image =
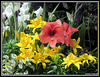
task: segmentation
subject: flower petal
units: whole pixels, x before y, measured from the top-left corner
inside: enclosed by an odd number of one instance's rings
[[[80,37],[78,37],[77,41],[77,45],[78,45],[80,41]]]
[[[41,33],[39,36],[41,42],[44,43],[48,43],[50,39],[50,36],[47,34]]]
[[[50,46],[50,47],[54,48],[57,42],[56,38],[52,37],[49,42]]]
[[[77,49],[75,48],[73,48],[73,51],[76,56],[77,53]]]
[[[56,22],[58,23],[56,24],[62,25],[61,21],[60,20],[59,18]]]
[[[43,69],[47,68],[46,67],[46,63],[42,63]]]
[[[77,45],[74,47],[82,49],[82,47],[78,45]]]
[[[52,62],[49,60],[45,60],[46,63]]]

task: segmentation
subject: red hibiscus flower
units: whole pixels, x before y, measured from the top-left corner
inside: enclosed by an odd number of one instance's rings
[[[73,48],[74,46],[74,45],[71,40],[71,36],[72,32],[77,32],[78,30],[74,28],[69,26],[70,25],[65,22],[63,22],[63,25],[64,29],[63,27],[64,31],[64,41],[67,46],[70,44]]]
[[[43,43],[49,43],[50,45],[50,47],[54,48],[57,42],[58,43],[64,43],[64,32],[62,24],[60,20],[59,19],[55,22],[47,22],[46,25],[42,26],[42,29],[41,34],[39,34],[40,41]]]

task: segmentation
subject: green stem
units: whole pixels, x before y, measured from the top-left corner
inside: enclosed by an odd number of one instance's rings
[[[90,38],[89,27],[89,18],[88,20],[88,26],[87,24],[88,28],[88,36],[89,40],[90,52],[91,50],[91,43]]]
[[[48,49],[50,46],[49,42],[47,45]]]
[[[97,46],[95,49],[90,52],[92,52],[96,51],[98,48]]]
[[[48,23],[49,22],[51,17],[58,7],[60,3],[58,3],[58,4],[54,9],[52,13],[50,15],[48,19]]]
[[[45,17],[46,9],[46,3],[44,1],[43,13],[43,18],[45,21]]]
[[[16,20],[16,16],[14,12],[14,2],[12,2],[13,6],[13,13],[15,25],[15,32],[16,30],[16,24],[17,26]],[[15,41],[16,39],[16,34],[15,36]]]

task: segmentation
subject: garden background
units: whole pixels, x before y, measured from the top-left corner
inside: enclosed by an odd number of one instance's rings
[[[99,4],[97,1],[91,2],[63,2],[11,2],[7,1],[9,2],[2,2],[2,8],[1,13],[2,11],[1,32],[1,45],[2,50],[1,54],[2,66],[1,71],[2,69],[2,75],[84,75],[92,73],[98,75],[98,69],[99,65],[98,64],[99,55],[98,45],[99,47],[98,41],[99,43],[99,17],[98,19],[99,13]],[[64,25],[63,21],[64,22],[69,24],[71,30],[73,28],[74,31],[72,31],[70,39],[73,40],[77,41],[80,47],[76,47],[74,43],[74,47],[77,49],[75,50],[71,44],[72,43],[68,43],[69,45],[65,44],[67,43],[57,42],[54,48],[50,41],[48,43],[44,43],[40,37],[39,37],[43,30],[44,30],[42,26],[43,26],[48,22],[58,22],[58,21],[62,23]],[[74,58],[78,60],[79,64],[74,64],[78,62],[74,60]],[[32,52],[27,52],[31,50],[32,48]],[[82,58],[80,62],[79,58]],[[42,54],[39,58],[40,53]],[[50,33],[50,37],[51,35],[53,33]],[[33,24],[34,25],[36,26],[34,28]],[[69,62],[71,63],[69,65],[68,61]],[[44,58],[44,54],[46,55]],[[77,29],[78,31],[75,30]],[[54,53],[49,53],[52,52]]]

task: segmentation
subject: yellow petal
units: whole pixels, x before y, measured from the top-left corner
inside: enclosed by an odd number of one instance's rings
[[[43,69],[47,68],[46,67],[46,64],[44,63],[42,63]]]
[[[45,60],[46,63],[52,62],[49,60]]]
[[[67,62],[63,62],[61,65],[67,64]]]
[[[83,64],[81,62],[77,62],[73,64],[78,68],[79,71],[80,69],[80,65],[78,64]]]
[[[66,56],[64,54],[60,53],[57,54],[63,57]]]
[[[20,47],[24,46],[20,43],[16,43],[15,45]]]
[[[33,28],[36,26],[32,24],[29,24],[25,27],[28,28],[26,27]]]
[[[67,67],[67,63],[65,66],[65,70]]]
[[[78,45],[80,41],[80,37],[78,37],[77,41],[77,45]]]
[[[77,53],[77,49],[75,48],[73,48],[73,51],[76,56]]]
[[[35,65],[36,63],[37,62],[33,59],[30,59]]]
[[[82,49],[82,47],[78,45],[77,45],[74,47]]]
[[[35,29],[37,28],[35,28],[31,31],[34,33],[35,33]]]

